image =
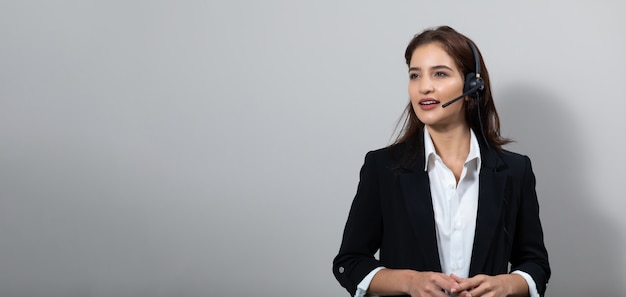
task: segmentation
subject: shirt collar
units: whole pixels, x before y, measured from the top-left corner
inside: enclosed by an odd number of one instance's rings
[[[424,138],[425,164],[424,171],[428,171],[428,169],[431,163],[431,159],[435,160],[434,159],[437,155],[431,138],[427,128],[424,126]],[[481,167],[481,160],[480,147],[475,134],[471,128],[470,131],[470,150],[466,160],[465,164],[475,159],[477,163],[477,168],[480,169]]]

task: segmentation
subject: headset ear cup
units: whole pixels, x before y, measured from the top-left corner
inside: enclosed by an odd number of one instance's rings
[[[468,73],[465,78],[464,89],[464,93],[466,93],[468,92],[477,86],[478,82],[477,81],[476,74],[472,72],[470,73]],[[476,93],[473,93],[468,95],[473,98],[477,97],[476,96]]]
[[[484,90],[484,82],[482,78],[481,77],[477,77],[475,73],[468,73],[466,76],[465,80],[464,89],[464,93],[467,93],[472,92],[468,95],[472,98],[477,98],[477,95],[483,92]]]

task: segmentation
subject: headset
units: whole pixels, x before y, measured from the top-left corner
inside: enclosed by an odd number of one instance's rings
[[[464,87],[464,94],[468,93],[462,97],[469,96],[475,98],[477,98],[480,93],[484,92],[485,86],[483,78],[481,76],[481,71],[480,62],[481,62],[479,58],[478,51],[472,42],[468,40],[467,42],[473,54],[475,63],[475,72],[471,72],[466,75]]]
[[[457,101],[467,96],[476,99],[480,104],[480,97],[485,90],[485,86],[484,81],[481,75],[480,59],[479,58],[478,51],[474,45],[471,41],[467,40],[467,44],[468,44],[473,54],[475,63],[475,72],[470,72],[466,75],[464,85],[464,92],[458,97],[447,102],[442,105],[442,109]],[[489,151],[490,146],[485,135],[480,110],[480,106],[477,107],[479,125],[480,127],[480,132],[487,148]]]
[[[484,92],[485,86],[484,81],[481,76],[481,72],[480,61],[477,49],[475,47],[472,42],[468,40],[467,42],[473,54],[475,63],[475,72],[471,72],[466,75],[464,83],[464,92],[459,96],[443,104],[442,109],[457,101],[467,96],[478,99],[480,95]]]

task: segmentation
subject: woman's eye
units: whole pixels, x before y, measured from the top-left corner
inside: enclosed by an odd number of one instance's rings
[[[419,77],[419,75],[415,73],[410,73],[409,76],[410,79],[414,79]]]
[[[448,76],[447,73],[443,72],[436,72],[435,75],[437,77],[444,77]]]

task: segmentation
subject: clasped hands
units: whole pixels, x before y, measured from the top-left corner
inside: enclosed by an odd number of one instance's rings
[[[495,276],[479,275],[469,278],[461,278],[453,274],[449,275],[435,272],[418,272],[413,278],[409,287],[409,292],[412,297],[447,297],[446,291],[460,297],[500,297],[512,295],[511,278],[518,277],[517,275],[504,274]]]

